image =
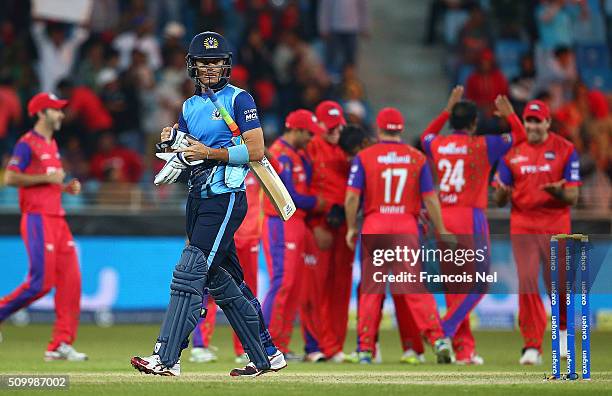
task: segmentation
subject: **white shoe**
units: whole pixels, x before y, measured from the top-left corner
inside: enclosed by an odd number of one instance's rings
[[[246,365],[247,364],[250,362],[248,355],[245,353],[244,352],[243,354],[236,356],[234,360],[235,363],[238,364]]]
[[[519,358],[519,363],[522,365],[541,365],[542,363],[542,357],[538,350],[535,348],[526,348],[523,352],[523,353],[520,359]]]
[[[148,374],[158,375],[165,376],[180,376],[180,360],[170,368],[164,366],[160,359],[159,355],[155,354],[147,357],[137,357],[139,356],[132,357],[131,362],[132,366],[139,371]]]
[[[268,356],[270,363],[271,367],[270,368],[271,371],[277,372],[281,370],[286,367],[287,367],[287,363],[282,352],[279,349],[274,355]]]
[[[345,354],[341,351],[339,352],[338,352],[329,358],[327,361],[334,363],[343,363],[345,360]]]
[[[189,360],[190,362],[203,363],[214,362],[218,360],[217,356],[214,352],[216,348],[213,347],[207,348],[196,347],[191,349],[191,352]]]
[[[458,365],[482,365],[484,364],[484,360],[481,356],[476,354],[477,353],[473,353],[468,359],[458,359],[454,362]]]
[[[312,352],[305,355],[304,360],[306,362],[321,362],[326,361],[325,356],[322,352],[318,351],[314,351],[316,352]]]
[[[405,351],[400,359],[400,362],[403,363],[409,364],[416,365],[423,363],[425,363],[425,355],[423,354],[417,354],[413,349],[409,349]]]
[[[568,348],[567,339],[567,330],[560,330],[559,333],[560,356],[562,358],[567,358],[567,352]]]
[[[65,360],[70,361],[83,361],[88,360],[88,356],[84,353],[79,352],[74,349],[73,346],[65,343],[61,343],[55,350],[51,351],[46,351],[44,356],[44,360],[47,361]]]
[[[374,358],[373,363],[379,364],[382,363],[382,353],[379,342],[376,342],[375,347],[375,354]]]

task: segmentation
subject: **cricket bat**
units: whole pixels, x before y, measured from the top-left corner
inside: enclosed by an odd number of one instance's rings
[[[259,161],[250,161],[248,164],[252,172],[253,172],[262,188],[273,205],[279,217],[286,221],[295,213],[296,207],[287,189],[267,158],[265,156]],[[217,96],[211,88],[207,87],[205,91],[207,95],[217,109],[232,133],[232,141],[236,144],[241,144],[241,133],[237,125],[231,116],[218,100]]]

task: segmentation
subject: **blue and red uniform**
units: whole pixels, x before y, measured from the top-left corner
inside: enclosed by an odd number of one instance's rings
[[[248,207],[245,218],[235,234],[234,239],[238,258],[244,274],[244,281],[249,287],[255,296],[257,295],[258,273],[258,266],[259,244],[261,235],[262,223],[261,214],[262,208],[261,201],[261,189],[257,180],[253,173],[249,172],[244,182],[245,183]],[[206,318],[200,319],[194,331],[193,338],[193,346],[208,348],[214,331],[216,321],[217,305],[209,295],[206,300],[207,310]],[[233,339],[235,355],[241,355],[245,352],[238,338],[234,333]]]
[[[13,313],[40,298],[55,287],[55,302],[56,320],[51,341],[48,345],[48,351],[54,350],[62,343],[72,344],[76,336],[78,326],[80,309],[81,282],[80,271],[73,237],[64,217],[65,212],[61,204],[62,185],[57,184],[39,184],[31,186],[19,188],[19,203],[22,214],[21,223],[21,234],[25,244],[29,259],[29,271],[25,282],[8,295],[0,299],[0,323]],[[32,129],[21,137],[15,147],[7,168],[8,170],[29,175],[50,174],[62,169],[58,148],[55,139],[48,140]]]
[[[307,147],[308,154],[313,164],[313,177],[311,190],[323,196],[327,205],[323,210],[324,215],[314,216],[309,216],[308,224],[309,228],[321,227],[331,234],[333,239],[331,245],[327,250],[319,249],[316,243],[312,245],[316,259],[316,270],[310,276],[305,278],[307,283],[306,288],[315,288],[321,292],[318,310],[320,316],[321,324],[315,336],[319,343],[318,347],[326,356],[330,357],[342,351],[346,336],[348,319],[348,314],[352,282],[352,265],[354,254],[346,243],[346,224],[333,228],[328,225],[325,214],[335,205],[343,207],[349,170],[349,162],[343,150],[336,144],[329,143],[323,136],[315,136],[309,143]],[[307,269],[315,267],[307,265]]]
[[[489,252],[489,227],[485,212],[487,205],[487,197],[489,178],[492,168],[505,153],[515,144],[525,140],[525,131],[518,116],[513,113],[508,119],[512,129],[512,134],[475,136],[462,131],[454,131],[449,135],[438,135],[449,117],[449,112],[443,111],[428,127],[422,134],[421,139],[424,150],[433,163],[438,178],[442,217],[447,231],[460,236],[462,244],[468,244],[474,249],[484,249]],[[470,359],[475,349],[475,341],[470,329],[469,314],[482,297],[482,292],[468,294],[446,294],[447,312],[443,320],[443,327],[446,335],[453,338],[453,347],[458,361]]]
[[[348,190],[358,193],[362,198],[364,218],[361,234],[398,234],[419,236],[418,218],[423,196],[435,193],[430,170],[425,155],[414,148],[403,143],[382,141],[363,150],[355,158],[351,166],[348,184]],[[393,296],[395,300],[404,299],[420,332],[432,345],[438,339],[444,337],[434,297],[430,294],[405,294]],[[358,311],[358,351],[374,351],[384,294],[376,294],[360,293]]]
[[[543,185],[565,179],[564,187],[578,186],[580,182],[579,165],[579,157],[572,143],[554,133],[550,133],[545,141],[535,145],[525,142],[512,148],[499,164],[497,178],[503,184],[512,188],[510,227],[514,257],[516,262],[519,280],[519,327],[524,338],[525,348],[535,348],[541,351],[542,342],[546,328],[546,314],[538,289],[539,274],[543,264],[547,287],[550,285],[549,260],[550,255],[549,243],[551,234],[571,233],[570,206],[552,196],[542,189]],[[566,329],[565,304],[560,304],[560,329]],[[564,282],[564,267],[560,265],[560,285]]]
[[[300,303],[300,289],[304,264],[304,254],[306,234],[306,228],[305,219],[307,212],[317,207],[317,197],[309,193],[309,187],[312,174],[312,165],[305,152],[297,150],[281,137],[272,144],[269,150],[281,167],[280,177],[292,197],[297,209],[293,216],[285,222],[278,216],[272,204],[267,197],[264,197],[264,219],[262,235],[263,245],[270,278],[270,287],[263,303],[263,313],[273,340],[276,346],[283,352],[288,352],[293,325]]]

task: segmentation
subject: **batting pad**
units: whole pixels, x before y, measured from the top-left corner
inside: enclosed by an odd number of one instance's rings
[[[194,246],[187,246],[183,251],[180,259],[174,270],[171,285],[170,301],[160,332],[155,352],[159,355],[162,363],[167,367],[172,367],[179,359],[180,353],[188,344],[188,337],[195,327],[200,317],[203,294],[207,278],[208,269],[205,256],[201,250]]]
[[[214,271],[211,275],[209,286],[209,292],[223,311],[235,332],[240,340],[245,351],[257,368],[261,370],[270,368],[270,363],[262,345],[259,332],[260,330],[258,313],[241,291],[227,271],[219,266],[215,266]]]

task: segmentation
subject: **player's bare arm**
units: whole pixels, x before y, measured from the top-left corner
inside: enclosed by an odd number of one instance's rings
[[[348,246],[353,250],[355,249],[356,239],[358,234],[357,221],[357,214],[359,206],[360,195],[354,191],[347,190],[345,198],[345,212],[346,216],[347,228],[346,241]]]
[[[176,152],[185,152],[185,158],[190,161],[199,160],[215,160],[225,162],[229,162],[229,154],[226,148],[215,149],[207,146],[200,142],[188,137],[187,139],[190,144],[188,147],[176,150]],[[247,147],[250,161],[258,161],[262,159],[264,154],[264,141],[262,128],[257,128],[244,132],[242,135],[244,143]]]
[[[455,104],[462,100],[462,99],[464,92],[464,87],[461,85],[456,85],[452,90],[450,94],[448,99],[447,104],[444,110],[450,113]]]
[[[548,193],[555,198],[571,206],[577,205],[579,194],[579,190],[577,186],[565,186],[567,180],[563,179],[556,182],[548,183],[539,187]]]
[[[9,186],[18,187],[27,187],[42,184],[62,184],[65,177],[65,172],[61,169],[48,174],[24,174],[10,170],[6,170],[4,177],[4,183]]]

